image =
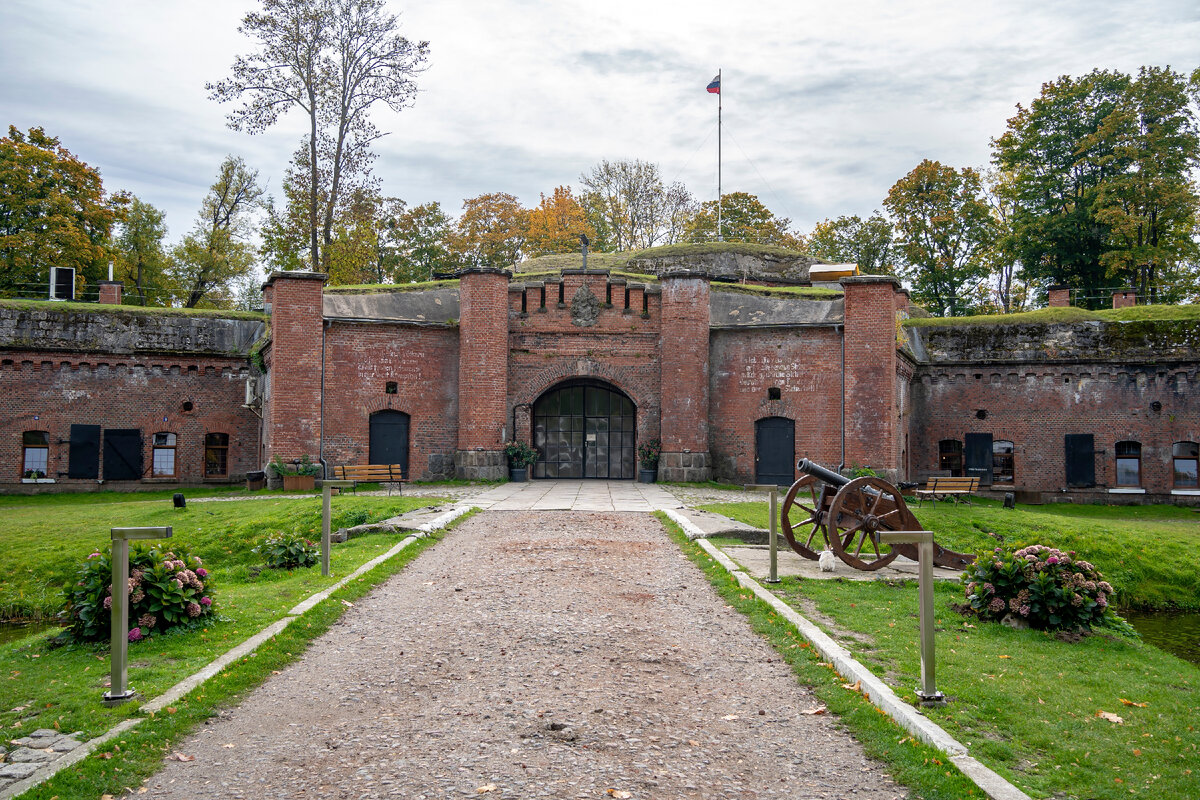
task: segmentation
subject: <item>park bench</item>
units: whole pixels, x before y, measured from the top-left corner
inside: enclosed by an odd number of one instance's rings
[[[956,504],[961,496],[969,505],[971,502],[971,495],[977,491],[979,486],[979,477],[954,477],[934,476],[929,478],[925,489],[917,489],[918,507],[924,499],[952,499]]]
[[[355,481],[352,489],[356,494],[357,483],[383,483],[387,485],[389,495],[394,484],[402,494],[402,484],[407,483],[408,479],[404,477],[402,465],[392,464],[364,464],[362,465],[336,465],[332,467],[332,479]]]

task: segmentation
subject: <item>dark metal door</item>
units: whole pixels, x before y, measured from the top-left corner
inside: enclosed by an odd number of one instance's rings
[[[120,480],[139,480],[142,476],[143,452],[141,429],[105,429],[103,435],[103,476],[105,481]]]
[[[1095,486],[1094,438],[1092,434],[1071,434],[1064,437],[1066,475],[1066,483],[1069,488],[1082,488]]]
[[[635,455],[636,415],[632,401],[617,389],[597,381],[579,381],[547,392],[533,405],[533,445],[538,452],[538,460],[532,469],[534,478],[592,478],[631,479],[635,477],[636,462]]]
[[[794,420],[781,417],[770,417],[756,421],[755,426],[756,437],[755,482],[759,484],[775,484],[789,487],[794,481],[794,449],[795,427]]]
[[[964,465],[967,477],[980,477],[980,485],[989,486],[993,483],[993,438],[991,433],[967,433],[964,437]]]
[[[371,415],[369,423],[369,450],[368,459],[370,464],[396,464],[401,466],[404,477],[408,478],[409,434],[410,416],[403,412],[392,410],[383,410]]]
[[[72,425],[70,429],[68,472],[68,478],[87,479],[97,479],[99,475],[100,435],[101,429],[99,425]]]

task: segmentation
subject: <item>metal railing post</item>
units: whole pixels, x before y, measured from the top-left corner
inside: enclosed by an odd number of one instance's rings
[[[173,534],[172,526],[154,527],[110,528],[112,576],[110,688],[103,696],[104,705],[115,706],[133,699],[137,693],[129,686],[127,677],[129,621],[129,543],[131,539],[141,540],[171,538]]]
[[[322,484],[322,539],[321,544],[322,552],[321,556],[322,576],[327,578],[330,574],[331,526],[331,488],[349,488],[356,483],[351,480],[325,480]]]
[[[778,486],[773,484],[765,485],[752,484],[743,486],[748,491],[764,491],[769,492],[769,575],[765,582],[775,584],[780,582],[778,575],[778,555],[777,542],[778,520]]]
[[[935,620],[934,616],[933,533],[928,531],[877,531],[874,535],[878,543],[913,543],[917,545],[918,555],[918,583],[921,685],[915,691],[922,705],[940,705],[946,702],[944,694],[937,690],[935,676]]]

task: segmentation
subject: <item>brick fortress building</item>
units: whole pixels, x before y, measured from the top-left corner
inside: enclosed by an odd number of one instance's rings
[[[612,269],[547,269],[536,259],[517,273],[471,269],[451,280],[405,286],[329,287],[320,273],[274,273],[264,286],[264,315],[156,313],[128,306],[0,302],[0,485],[16,491],[238,481],[276,456],[288,461],[307,455],[326,464],[400,463],[412,480],[505,477],[503,443],[516,438],[538,449],[533,478],[635,478],[637,444],[661,439],[660,481],[791,482],[801,456],[832,466],[869,466],[894,480],[919,480],[934,472],[978,475],[995,490],[1019,491],[1026,501],[1090,498],[1200,502],[1196,471],[1200,424],[1200,319],[1009,321],[994,316],[963,324],[923,324],[896,279],[877,275],[819,282],[813,261],[777,250],[731,245],[653,250]],[[119,300],[120,285],[106,287],[108,301]]]

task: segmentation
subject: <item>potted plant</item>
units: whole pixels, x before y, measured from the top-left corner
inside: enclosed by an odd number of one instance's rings
[[[639,473],[639,482],[646,483],[652,483],[656,480],[658,464],[662,449],[661,440],[654,438],[638,446],[638,458],[640,466]]]
[[[527,480],[527,473],[528,467],[537,461],[538,453],[532,446],[523,442],[511,441],[505,444],[504,451],[509,463],[510,480],[516,482],[523,482]]]
[[[39,469],[28,469],[23,472],[22,483],[54,483],[53,479],[47,477],[46,473]]]
[[[271,460],[270,467],[283,481],[283,488],[288,491],[303,491],[315,489],[315,477],[320,473],[320,466],[312,461],[306,453],[299,459],[294,461],[290,464],[286,463],[276,455]]]

